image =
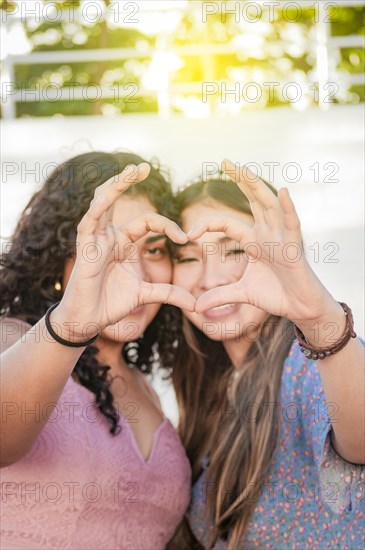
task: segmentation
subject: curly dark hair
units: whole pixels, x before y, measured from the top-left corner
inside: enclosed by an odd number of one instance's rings
[[[74,157],[58,166],[47,179],[41,189],[33,195],[23,212],[5,253],[1,254],[0,303],[0,313],[2,317],[13,317],[34,325],[42,318],[50,306],[61,299],[62,293],[55,285],[61,280],[65,263],[74,253],[77,225],[88,209],[96,187],[122,171],[128,164],[140,164],[144,159],[134,154],[123,152],[108,153],[100,152],[91,152]],[[174,336],[165,329],[171,324],[171,313],[168,307],[162,306],[155,319],[145,331],[143,337],[124,346],[123,355],[129,365],[134,365],[145,373],[150,373],[153,365],[162,355],[169,363]],[[82,385],[94,393],[96,405],[111,425],[110,432],[115,435],[120,431],[118,412],[115,407],[110,389],[111,379],[108,373],[110,367],[99,363],[96,357],[97,347],[89,346],[82,354],[73,371],[73,377]],[[172,193],[168,175],[164,176],[158,164],[152,164],[148,178],[125,192],[131,196],[145,196],[161,214],[170,216]]]

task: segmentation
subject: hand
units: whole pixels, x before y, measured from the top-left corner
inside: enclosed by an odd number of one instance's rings
[[[132,269],[128,260],[131,250],[131,245],[150,231],[167,235],[170,239],[179,244],[187,242],[187,236],[174,222],[153,212],[147,212],[120,227],[115,227],[111,222],[115,201],[131,186],[145,179],[149,173],[149,164],[143,163],[138,166],[129,166],[116,178],[112,178],[97,188],[89,209],[79,224],[77,235],[77,252],[75,264],[61,303],[51,316],[57,315],[57,321],[72,320],[82,333],[87,325],[92,325],[91,330],[100,332],[106,327],[114,324],[125,317],[138,306],[151,303],[168,303],[193,311],[196,301],[186,289],[169,284],[154,284],[143,281],[136,271]],[[94,256],[97,260],[91,261]]]
[[[294,205],[286,188],[281,188],[277,198],[263,181],[243,166],[238,168],[229,161],[225,161],[222,166],[223,170],[236,182],[249,201],[255,223],[251,226],[231,217],[218,215],[212,219],[199,221],[188,233],[189,240],[197,239],[207,231],[221,231],[238,243],[244,249],[248,262],[243,276],[235,283],[218,287],[203,294],[197,301],[195,309],[198,313],[223,304],[239,302],[250,304],[274,315],[285,317],[298,324],[315,321],[324,317],[327,311],[338,309],[338,305],[311,269],[304,256],[300,224]]]

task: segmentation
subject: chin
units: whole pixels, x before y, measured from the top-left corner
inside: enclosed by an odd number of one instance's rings
[[[135,340],[141,336],[147,325],[145,324],[139,323],[128,316],[128,317],[117,323],[106,328],[102,333],[103,338],[116,342],[129,342]]]
[[[226,342],[230,341],[239,342],[244,340],[254,342],[257,338],[259,330],[267,314],[255,307],[252,315],[253,306],[248,306],[251,310],[251,315],[243,315],[240,310],[241,315],[235,315],[233,316],[227,315],[225,319],[219,320],[208,319],[205,315],[199,314],[192,314],[186,313],[186,317],[201,331],[211,340],[219,342]]]
[[[199,328],[210,339],[214,341],[219,341],[223,342],[228,341],[233,341],[238,342],[242,339],[242,335],[239,323],[225,323],[209,322],[205,321]]]
[[[117,342],[130,342],[135,340],[142,336],[147,327],[148,327],[155,317],[160,308],[160,304],[149,304],[138,308],[132,312],[122,320],[115,324],[106,328],[102,334],[104,338]]]

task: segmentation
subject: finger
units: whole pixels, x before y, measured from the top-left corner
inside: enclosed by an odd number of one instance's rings
[[[96,227],[100,231],[105,230],[109,222],[109,218],[108,213],[105,207],[105,203],[103,200],[102,195],[97,196],[99,197],[94,198],[90,205],[90,210],[89,214],[90,214],[89,222],[93,221],[94,230],[93,232],[94,234]],[[93,207],[95,203],[96,207]]]
[[[215,307],[233,303],[246,303],[247,297],[244,288],[237,283],[224,285],[208,290],[197,299],[195,307],[195,313],[201,313]]]
[[[80,237],[93,234],[100,223],[100,227],[104,227],[107,222],[106,209],[107,203],[104,195],[101,195],[92,200],[89,209],[85,214],[78,225],[77,230],[78,234]]]
[[[160,233],[164,234],[173,241],[179,244],[185,244],[188,240],[186,235],[176,223],[169,219],[163,216],[153,212],[146,212],[146,213],[132,220],[119,228],[133,243],[150,232]]]
[[[195,307],[195,299],[188,290],[179,286],[170,284],[161,284],[157,283],[155,284],[143,282],[142,285],[139,303],[141,304],[160,303],[170,304],[189,311],[193,312]]]
[[[284,225],[287,230],[292,233],[296,235],[301,241],[301,229],[300,220],[296,211],[295,206],[290,196],[289,192],[287,188],[280,188],[278,196],[279,203],[282,209],[284,220]]]
[[[112,203],[107,212],[107,217],[108,223],[112,223],[113,219],[114,203],[124,192],[134,185],[146,179],[150,172],[150,165],[144,162],[138,165],[130,165],[126,167],[122,173],[115,176],[106,182],[105,183],[97,193],[105,193],[110,196]]]
[[[270,222],[277,223],[280,210],[277,198],[260,177],[255,174],[246,166],[233,163],[226,158],[222,163],[222,169],[232,180],[236,182],[249,201],[251,209],[256,221],[270,223]]]
[[[78,231],[79,235],[94,234],[97,228],[101,230],[105,229],[109,219],[107,214],[108,210],[121,195],[125,191],[130,187],[136,183],[143,180],[148,176],[150,168],[147,163],[142,163],[137,167],[134,165],[130,165],[119,175],[110,179],[96,189],[94,198],[90,205],[89,209],[84,216],[78,226]]]
[[[124,192],[132,186],[148,177],[150,170],[150,165],[145,162],[138,165],[130,164],[120,173],[115,175],[96,188],[94,193],[94,197],[97,197],[106,191],[110,192],[112,190],[119,194]]]
[[[237,242],[241,243],[246,239],[251,226],[241,221],[229,216],[221,216],[217,215],[210,218],[206,218],[195,224],[194,225],[187,234],[187,236],[190,240],[194,240],[202,236],[206,232],[221,232],[226,234],[230,238]]]

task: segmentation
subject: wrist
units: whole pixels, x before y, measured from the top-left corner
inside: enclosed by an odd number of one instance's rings
[[[86,346],[90,340],[97,337],[100,332],[100,330],[96,323],[83,323],[77,320],[77,316],[75,310],[70,310],[61,302],[51,307],[46,314],[46,321],[48,319],[48,328],[54,338],[59,341],[62,340],[69,343],[72,348],[72,345],[79,346],[84,342]]]
[[[344,311],[339,302],[333,300],[333,302],[325,309],[321,315],[309,320],[304,320],[296,321],[295,325],[300,329],[308,343],[320,347],[325,347],[330,345],[337,341],[343,334],[346,326],[346,316]]]
[[[345,303],[340,302],[339,304],[343,311],[343,317],[345,320],[345,325],[341,335],[335,337],[328,342],[328,337],[324,339],[323,330],[329,325],[335,328],[336,333],[336,327],[340,326],[335,322],[328,322],[324,324],[317,324],[319,338],[318,336],[317,342],[310,341],[296,324],[294,328],[294,331],[303,354],[309,359],[317,360],[318,359],[322,360],[341,351],[347,344],[351,338],[355,338],[356,336],[353,325],[353,318],[351,310]]]

